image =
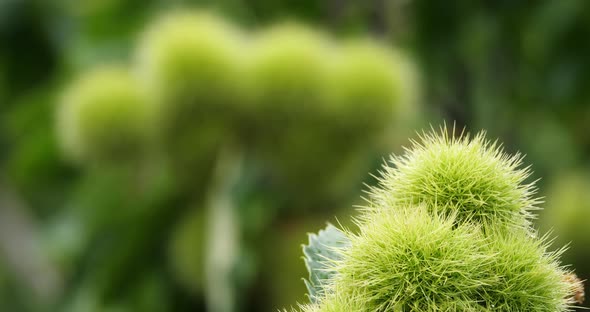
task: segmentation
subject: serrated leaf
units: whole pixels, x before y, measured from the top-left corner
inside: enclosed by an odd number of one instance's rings
[[[329,224],[324,230],[320,230],[318,234],[309,234],[309,244],[303,246],[304,259],[309,273],[309,280],[304,280],[308,290],[310,299],[313,303],[317,303],[321,299],[325,292],[325,285],[336,272],[330,268],[330,263],[341,258],[341,256],[336,249],[346,247],[351,243],[345,234],[333,225]]]

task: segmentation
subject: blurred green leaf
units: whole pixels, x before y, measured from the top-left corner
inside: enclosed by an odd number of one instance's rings
[[[325,230],[320,230],[318,234],[309,234],[309,244],[303,246],[304,257],[307,268],[310,275],[308,280],[304,280],[308,289],[310,300],[315,303],[322,297],[326,290],[326,286],[336,271],[331,269],[335,262],[341,258],[338,248],[346,248],[350,243],[346,235],[341,231],[329,223]]]

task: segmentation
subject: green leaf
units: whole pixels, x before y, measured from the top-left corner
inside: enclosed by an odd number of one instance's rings
[[[339,260],[342,256],[338,251],[339,248],[344,248],[350,245],[350,239],[341,231],[329,223],[324,230],[320,230],[318,234],[309,234],[309,244],[303,246],[304,258],[309,274],[309,280],[304,280],[308,289],[310,300],[314,303],[319,302],[325,292],[325,285],[336,272],[330,265],[334,261]]]

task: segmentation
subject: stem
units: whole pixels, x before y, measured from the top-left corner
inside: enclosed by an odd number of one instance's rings
[[[64,282],[62,274],[58,268],[44,252],[41,243],[42,237],[36,221],[18,196],[6,187],[4,183],[0,183],[0,259],[4,261],[27,288],[39,300],[36,304],[47,305],[53,304],[63,290]]]
[[[216,312],[231,312],[236,310],[236,291],[234,274],[240,245],[239,228],[232,191],[241,174],[243,163],[243,154],[231,147],[227,146],[222,149],[213,174],[212,187],[207,199],[208,221],[206,232],[205,277],[206,284],[205,289],[205,295],[209,311]]]

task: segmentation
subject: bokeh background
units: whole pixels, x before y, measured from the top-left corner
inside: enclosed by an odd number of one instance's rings
[[[472,131],[486,130],[490,137],[504,143],[506,151],[526,154],[525,163],[531,166],[545,202],[536,226],[543,232],[553,231],[555,246],[570,245],[562,260],[572,264],[582,279],[590,278],[590,23],[590,3],[582,0],[525,2],[521,1],[331,0],[219,0],[215,1],[115,0],[1,0],[0,5],[0,311],[272,311],[306,301],[303,278],[307,276],[300,249],[309,232],[315,232],[327,222],[347,224],[366,187],[376,182],[373,176],[390,153],[399,153],[416,131],[445,123]],[[403,96],[395,100],[396,111],[384,120],[374,114],[361,121],[362,109],[351,114],[325,116],[302,104],[299,111],[248,110],[200,111],[202,128],[174,128],[161,145],[143,150],[131,160],[73,162],[60,144],[58,110],[64,91],[79,77],[97,67],[113,63],[131,65],[144,30],[166,12],[208,9],[241,31],[263,33],[288,20],[304,23],[310,31],[328,35],[338,42],[371,38],[407,59],[398,69]],[[291,79],[303,88],[314,88],[314,70],[332,61],[326,56],[313,66],[290,66],[290,59],[278,60],[277,71],[293,70]],[[290,107],[317,99],[285,93],[271,93],[271,102]],[[360,72],[357,79],[334,83],[333,90],[352,89],[369,81]],[[214,37],[221,31],[212,25],[206,33]],[[295,40],[293,47],[307,46],[308,42]],[[253,95],[246,103],[266,101]]]

